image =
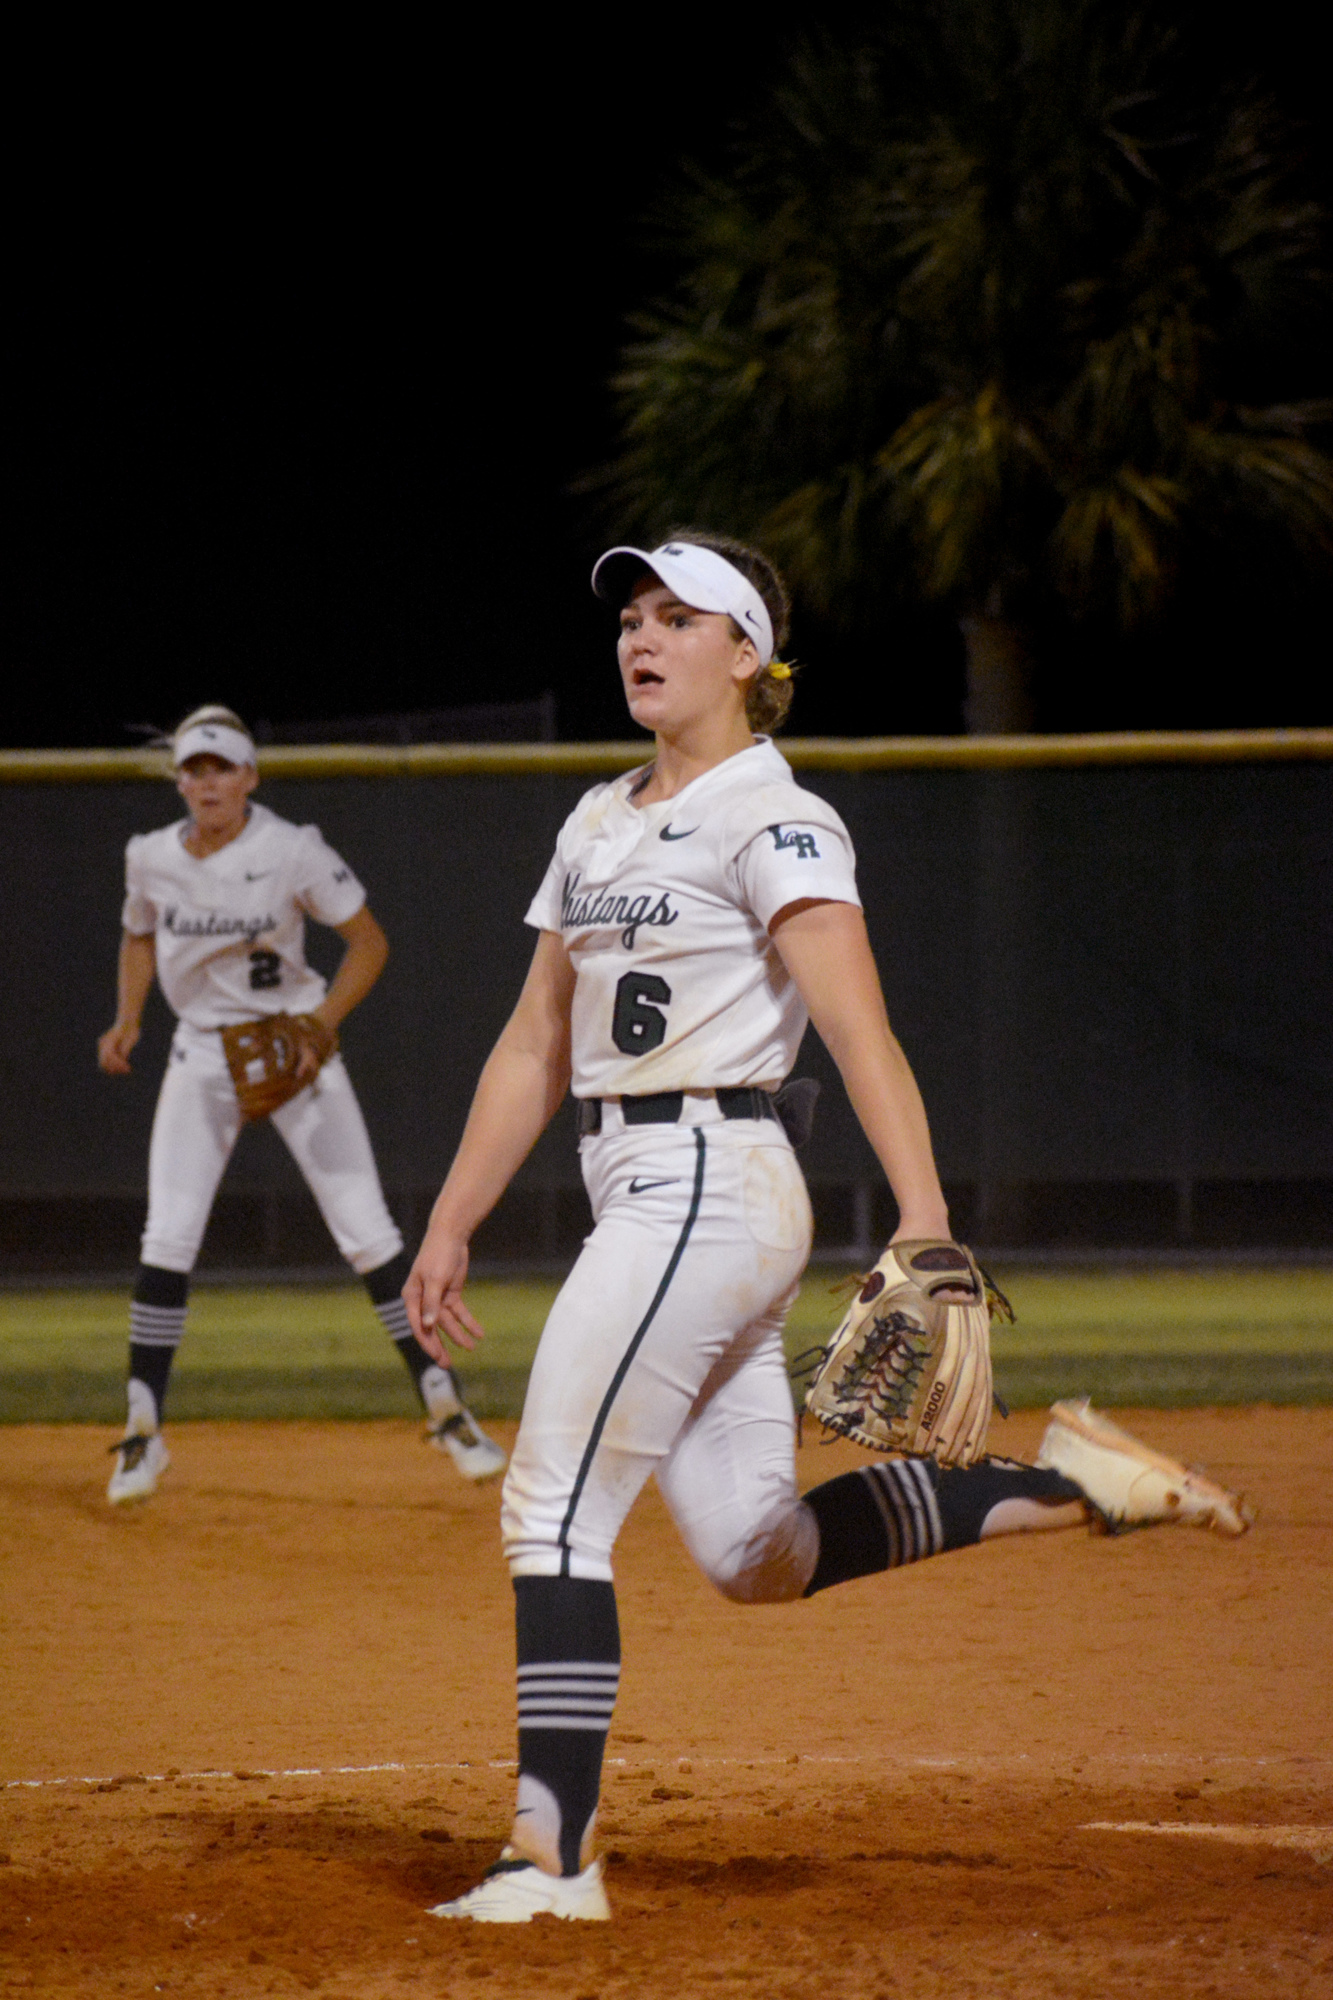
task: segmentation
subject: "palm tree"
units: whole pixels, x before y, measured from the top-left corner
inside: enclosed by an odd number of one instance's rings
[[[598,480],[619,521],[653,533],[680,519],[704,519],[756,537],[782,559],[805,600],[862,637],[906,588],[952,606],[966,640],[969,729],[1018,730],[1032,725],[1030,622],[1043,602],[1131,627],[1151,619],[1170,596],[1184,533],[1228,539],[1244,563],[1274,534],[1315,562],[1333,553],[1333,465],[1310,437],[1333,403],[1270,399],[1284,388],[1293,333],[1327,304],[1317,258],[1322,214],[1297,192],[1300,158],[1275,106],[1250,86],[1191,85],[1198,60],[1181,39],[1120,0],[902,0],[880,31],[858,47],[804,43],[762,112],[739,130],[733,175],[688,174],[663,214],[666,248],[682,274],[676,295],[639,314],[617,379],[623,447]]]

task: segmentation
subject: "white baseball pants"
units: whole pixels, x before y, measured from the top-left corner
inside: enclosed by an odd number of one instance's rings
[[[724,1120],[712,1096],[688,1096],[679,1125],[624,1127],[618,1106],[604,1105],[602,1133],[582,1141],[580,1154],[596,1225],[547,1320],[529,1382],[522,1424],[504,1489],[503,1536],[512,1574],[611,1580],[613,1543],[634,1499],[652,1473],[694,1559],[721,1591],[742,1602],[799,1597],[815,1568],[819,1537],[814,1517],[798,1498],[794,1459],[794,1413],[782,1341],[783,1320],[811,1247],[812,1221],[805,1183],[785,1133],[771,1120]]]
[[[240,1132],[241,1116],[219,1033],[180,1024],[176,1030],[156,1109],[150,1146],[148,1215],[142,1238],[142,1262],[186,1274],[194,1267],[220,1180]],[[327,1061],[313,1082],[271,1116],[306,1181],[341,1254],[358,1274],[374,1270],[402,1249],[402,1236],[387,1209],[363,1115],[340,1055]]]

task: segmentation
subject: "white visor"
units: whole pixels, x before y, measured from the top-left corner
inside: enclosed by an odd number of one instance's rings
[[[202,722],[187,729],[173,746],[173,764],[178,769],[192,757],[203,754],[212,755],[238,766],[258,766],[255,744],[246,733],[223,723]]]
[[[699,610],[730,615],[756,646],[761,667],[769,665],[775,651],[771,620],[761,595],[742,573],[716,552],[682,540],[665,543],[650,553],[631,546],[618,546],[605,553],[593,568],[592,583],[595,593],[605,598],[626,597],[634,576],[646,567],[680,598],[681,602]]]

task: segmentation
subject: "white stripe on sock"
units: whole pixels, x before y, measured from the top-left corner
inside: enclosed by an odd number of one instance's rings
[[[620,1670],[618,1662],[551,1661],[524,1664],[517,1669],[517,1706],[520,1727],[591,1731],[605,1731],[609,1726],[618,1693]]]
[[[142,1345],[170,1348],[178,1347],[182,1339],[187,1311],[187,1307],[163,1308],[131,1300],[130,1311],[130,1336],[132,1341]]]
[[[909,1460],[875,1465],[861,1469],[881,1512],[889,1542],[889,1568],[904,1565],[939,1553],[943,1546],[943,1531],[935,1494],[926,1467],[918,1461]]]
[[[911,1460],[904,1463],[903,1471],[911,1474],[915,1482],[926,1517],[925,1544],[920,1551],[924,1557],[939,1553],[943,1549],[944,1534],[935,1489],[926,1466],[921,1461]]]
[[[413,1333],[405,1302],[400,1298],[374,1304],[374,1309],[392,1340],[399,1340],[412,1337]]]
[[[520,1681],[530,1678],[544,1678],[554,1675],[567,1675],[598,1680],[609,1679],[618,1683],[621,1669],[618,1662],[544,1661],[520,1665],[517,1669],[517,1676]]]

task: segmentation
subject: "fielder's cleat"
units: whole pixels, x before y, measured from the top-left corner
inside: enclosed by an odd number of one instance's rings
[[[1243,1535],[1255,1517],[1247,1504],[1199,1471],[1189,1469],[1138,1440],[1092,1409],[1087,1399],[1053,1404],[1050,1421],[1037,1457],[1037,1465],[1056,1470],[1079,1486],[1109,1532],[1118,1533],[1158,1523],[1183,1521],[1231,1536]]]
[[[455,1416],[441,1420],[427,1431],[429,1443],[449,1454],[460,1473],[474,1483],[481,1483],[503,1472],[507,1463],[506,1453],[484,1433],[465,1409]]]
[[[136,1434],[128,1435],[110,1448],[117,1456],[117,1463],[107,1487],[107,1499],[113,1506],[149,1498],[155,1491],[160,1477],[170,1463],[169,1454],[160,1433]]]
[[[435,1917],[491,1923],[525,1923],[542,1914],[563,1920],[610,1921],[611,1912],[603,1884],[603,1865],[599,1856],[577,1877],[561,1877],[548,1874],[531,1862],[506,1854],[491,1868],[479,1886],[455,1900],[436,1905],[427,1912]]]
[[[505,1452],[484,1433],[463,1401],[453,1371],[436,1366],[428,1370],[422,1379],[421,1388],[431,1423],[426,1435],[429,1443],[448,1454],[461,1474],[474,1483],[481,1483],[504,1471],[507,1461]]]

